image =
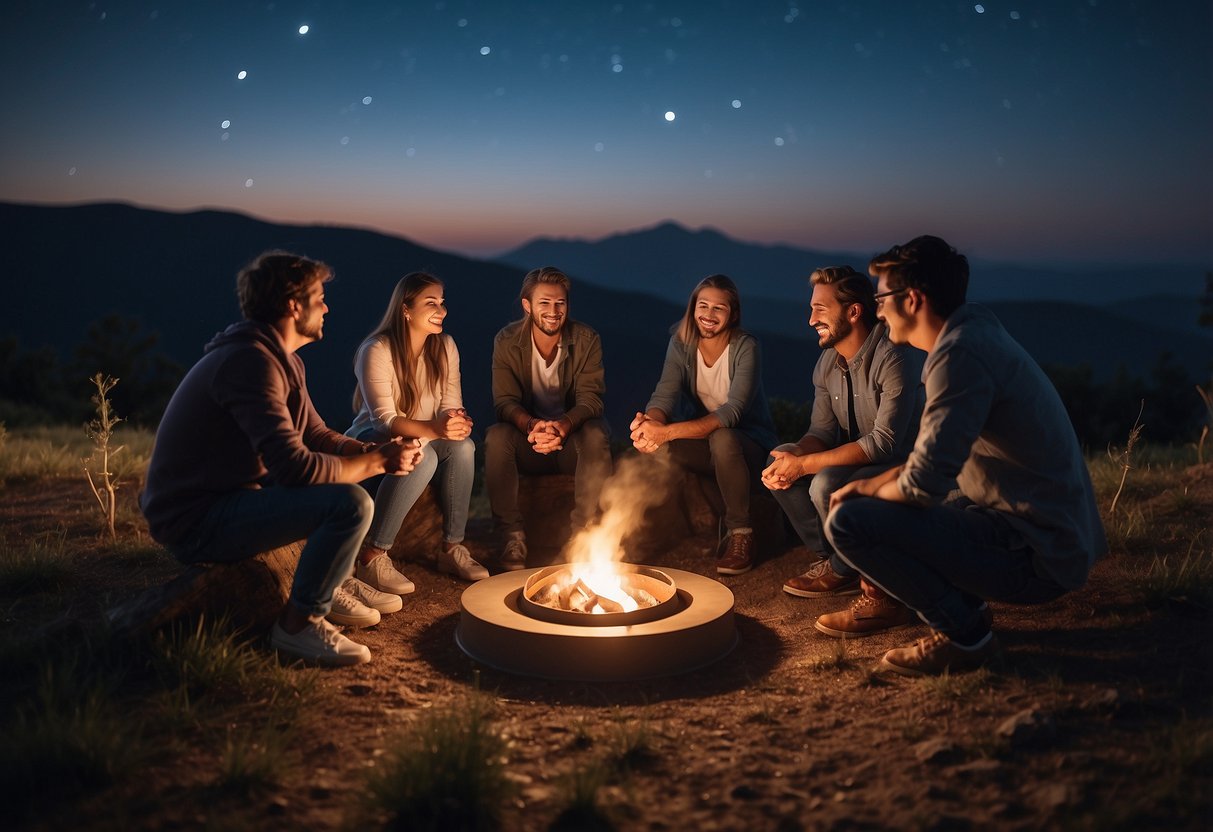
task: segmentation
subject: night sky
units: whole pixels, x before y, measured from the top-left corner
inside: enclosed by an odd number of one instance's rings
[[[704,0],[697,2],[317,2],[8,2],[0,14],[5,120],[0,156],[0,200],[60,203],[118,200],[173,210],[218,206],[273,220],[364,226],[405,236],[425,245],[476,255],[505,251],[537,235],[597,237],[673,219],[693,228],[707,225],[744,240],[869,253],[921,233],[938,233],[974,256],[1024,262],[1213,263],[1213,12],[1207,0],[1039,0],[1035,2]]]

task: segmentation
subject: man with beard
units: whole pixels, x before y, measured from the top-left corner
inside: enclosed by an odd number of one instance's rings
[[[570,279],[558,269],[547,265],[526,274],[519,295],[524,318],[505,327],[495,336],[492,360],[492,383],[497,422],[488,429],[485,440],[485,480],[495,527],[505,543],[498,563],[505,570],[524,569],[527,553],[526,539],[518,499],[518,474],[574,474],[574,505],[571,517],[574,533],[596,521],[602,485],[611,470],[609,432],[603,414],[604,373],[600,337],[591,327],[568,317]]]
[[[152,536],[183,562],[235,562],[306,537],[286,605],[272,629],[270,644],[281,653],[323,665],[350,665],[370,661],[370,650],[340,634],[326,619],[336,603],[363,610],[383,594],[372,591],[363,603],[343,589],[371,520],[374,504],[358,482],[379,474],[407,474],[416,465],[417,445],[394,442],[375,448],[329,429],[316,413],[307,390],[303,363],[296,353],[299,348],[322,338],[326,307],[324,285],[333,275],[326,264],[283,252],[265,252],[238,274],[237,292],[244,320],[218,334],[175,391],[158,429],[141,502]]]
[[[632,443],[641,453],[653,453],[667,446],[670,457],[685,469],[715,477],[723,501],[726,539],[715,569],[721,575],[740,575],[752,569],[754,556],[749,497],[770,448],[778,441],[762,383],[761,357],[758,339],[741,329],[741,304],[738,289],[729,277],[717,274],[701,280],[691,295],[682,321],[676,325],[668,346],[661,378],[643,413],[637,413],[630,426]]]
[[[872,259],[869,269],[878,280],[878,310],[893,343],[907,343],[927,352],[923,376],[927,396],[916,442],[906,462],[874,477],[851,481],[833,493],[825,532],[843,559],[882,593],[868,606],[907,607],[933,630],[911,646],[887,651],[880,667],[902,675],[925,675],[976,668],[997,651],[987,599],[1017,604],[1042,604],[1082,585],[1094,560],[1106,550],[1106,542],[1087,467],[1065,408],[1046,374],[986,308],[965,302],[969,276],[968,260],[939,237],[921,236]],[[819,617],[817,628],[848,631],[854,616],[846,610]],[[945,500],[957,488],[965,500]]]
[[[860,576],[836,555],[822,531],[831,493],[847,481],[876,475],[905,459],[913,445],[923,404],[923,391],[920,378],[924,355],[917,349],[890,344],[884,323],[878,322],[871,279],[846,265],[817,269],[810,277],[812,292],[809,325],[816,330],[823,351],[813,372],[814,397],[810,427],[799,441],[774,448],[762,477],[806,547],[820,546],[818,561],[805,573],[785,581],[783,591],[801,598],[859,594]],[[862,635],[862,625],[847,635]],[[870,623],[859,610],[860,623]]]

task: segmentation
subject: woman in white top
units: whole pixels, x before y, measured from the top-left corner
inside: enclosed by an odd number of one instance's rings
[[[453,339],[442,332],[446,311],[443,283],[428,273],[413,272],[398,281],[382,320],[357,350],[354,365],[357,382],[354,400],[356,417],[347,434],[364,441],[387,441],[396,436],[420,440],[423,458],[408,476],[383,478],[376,495],[374,517],[356,567],[356,577],[383,591],[401,594],[413,591],[413,583],[395,569],[388,555],[406,515],[430,481],[436,477],[443,514],[444,549],[436,556],[439,570],[473,582],[489,575],[463,544],[473,481],[474,443],[469,437],[473,423],[463,408],[458,350]]]

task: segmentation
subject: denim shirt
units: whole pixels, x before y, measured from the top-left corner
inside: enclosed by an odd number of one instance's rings
[[[1036,572],[1069,590],[1081,587],[1094,560],[1106,551],[1106,542],[1089,474],[1067,412],[1049,379],[991,312],[975,304],[963,305],[948,318],[925,362],[926,402],[916,444],[897,481],[903,493],[912,503],[939,503],[955,485],[978,507],[999,513],[1020,536],[1031,551]]]
[[[713,412],[724,427],[738,429],[767,451],[779,443],[762,383],[761,352],[757,339],[741,329],[733,333],[730,343],[729,389],[727,402]],[[661,410],[673,421],[689,421],[708,414],[695,392],[697,373],[695,347],[689,348],[675,335],[670,339],[660,380],[645,409]]]
[[[856,353],[845,366],[851,377],[859,436],[854,438],[871,463],[904,461],[913,447],[924,402],[924,392],[921,377],[925,353],[912,347],[894,345],[888,340],[885,322],[878,322]],[[832,449],[841,443],[840,435],[848,424],[848,396],[843,364],[836,349],[828,348],[821,355],[812,374],[815,393],[808,433]]]

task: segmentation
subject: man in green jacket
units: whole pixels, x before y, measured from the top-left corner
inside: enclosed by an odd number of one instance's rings
[[[527,273],[519,295],[524,318],[503,328],[495,337],[492,362],[492,381],[495,411],[499,421],[486,432],[486,484],[495,527],[505,540],[499,563],[504,570],[524,569],[527,551],[522,515],[518,507],[518,474],[572,473],[575,478],[572,524],[575,531],[591,524],[597,517],[600,491],[611,470],[609,431],[603,416],[604,374],[600,338],[593,329],[568,317],[569,278],[557,268],[546,266]]]

